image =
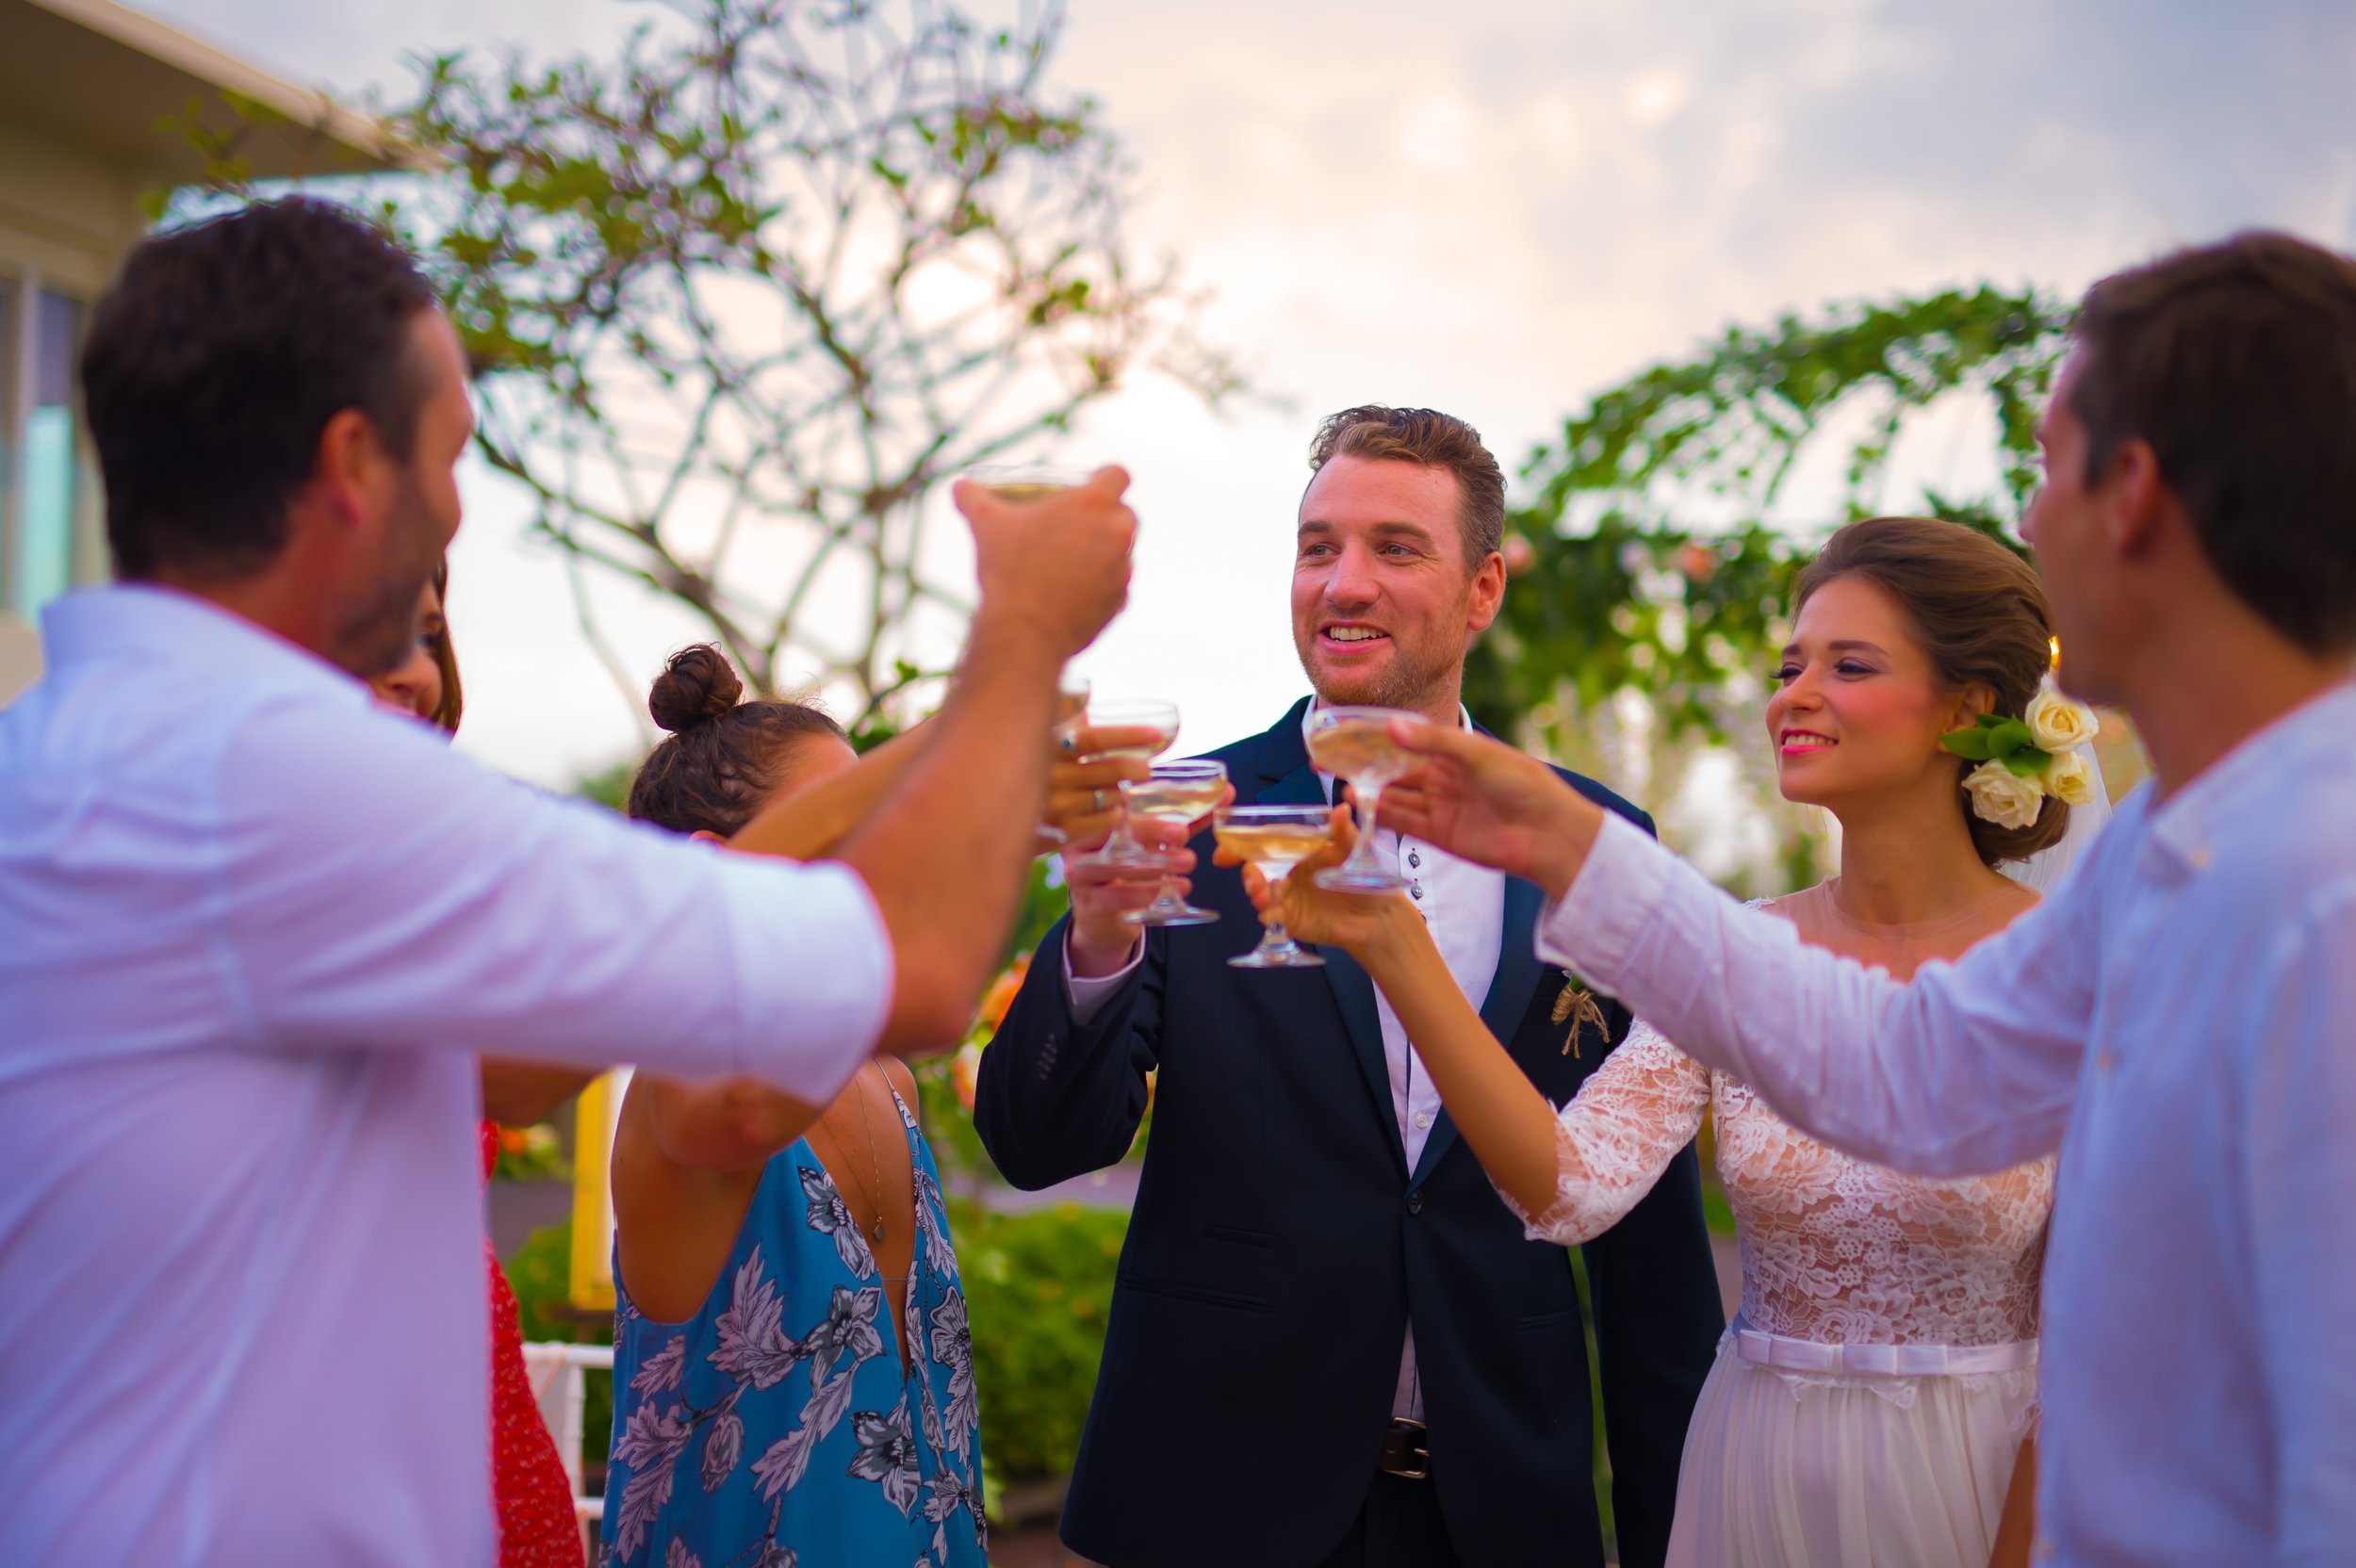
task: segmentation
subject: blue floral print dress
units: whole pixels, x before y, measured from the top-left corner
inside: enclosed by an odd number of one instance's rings
[[[867,1242],[809,1144],[801,1139],[770,1158],[723,1273],[699,1313],[687,1322],[657,1322],[636,1312],[617,1278],[614,1429],[602,1531],[607,1563],[620,1568],[986,1568],[976,1390],[967,1315],[936,1167],[912,1114],[895,1092],[912,1160],[917,1233],[908,1294],[906,1365],[896,1354],[885,1290]]]

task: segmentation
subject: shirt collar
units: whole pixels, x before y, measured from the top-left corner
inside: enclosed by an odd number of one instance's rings
[[[2281,779],[2299,776],[2356,749],[2356,681],[2338,686],[2282,716],[2245,740],[2199,776],[2150,810],[2147,841],[2171,857],[2180,867],[2199,872],[2210,862],[2215,841],[2227,824],[2266,808],[2256,797]]]
[[[273,678],[318,686],[322,691],[367,699],[367,686],[355,677],[237,614],[199,596],[146,583],[122,583],[73,591],[50,602],[42,611],[43,662],[52,673],[126,652],[172,662],[203,662],[214,668],[225,684]]]

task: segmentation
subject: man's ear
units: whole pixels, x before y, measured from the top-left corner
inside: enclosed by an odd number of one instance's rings
[[[1500,611],[1506,586],[1507,574],[1502,554],[1493,549],[1475,571],[1468,602],[1467,630],[1471,633],[1482,631],[1493,624]]]
[[[2154,450],[2148,441],[2133,437],[2119,444],[2102,482],[2107,503],[2104,509],[2105,540],[2116,559],[2132,560],[2148,554],[2156,547],[2170,518],[2181,515],[2181,505],[2162,472]]]
[[[381,480],[383,467],[388,459],[372,421],[357,408],[346,408],[335,413],[323,427],[316,451],[313,482],[314,493],[331,514],[347,526],[358,522],[366,512],[365,498]]]

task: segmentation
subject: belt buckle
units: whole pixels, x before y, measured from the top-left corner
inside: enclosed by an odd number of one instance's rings
[[[1408,1479],[1428,1479],[1431,1475],[1426,1426],[1424,1422],[1404,1418],[1394,1418],[1390,1423],[1384,1446],[1386,1457],[1392,1446],[1388,1438],[1404,1438],[1405,1458],[1401,1464],[1382,1463],[1377,1467],[1385,1473]]]

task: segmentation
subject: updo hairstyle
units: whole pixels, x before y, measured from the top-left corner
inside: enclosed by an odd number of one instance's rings
[[[1898,603],[1946,691],[1979,685],[1993,691],[1996,712],[2019,718],[2037,693],[2050,665],[2052,628],[2042,583],[2029,564],[1991,536],[1960,523],[1916,517],[1876,517],[1842,526],[1801,572],[1794,592],[1794,615],[1816,591],[1836,580],[1856,576],[1875,585]],[[2037,821],[2026,828],[2006,829],[1977,815],[1960,781],[1972,765],[1957,757],[1957,800],[1978,856],[1986,865],[2025,859],[2061,841],[2070,808],[2058,798],[2044,797]]]
[[[814,707],[791,701],[742,700],[744,682],[716,645],[694,645],[672,655],[649,692],[648,712],[668,735],[643,762],[633,779],[627,804],[628,815],[682,833],[703,831],[729,838],[745,825],[777,790],[795,743],[818,735],[848,743],[841,725]]]

